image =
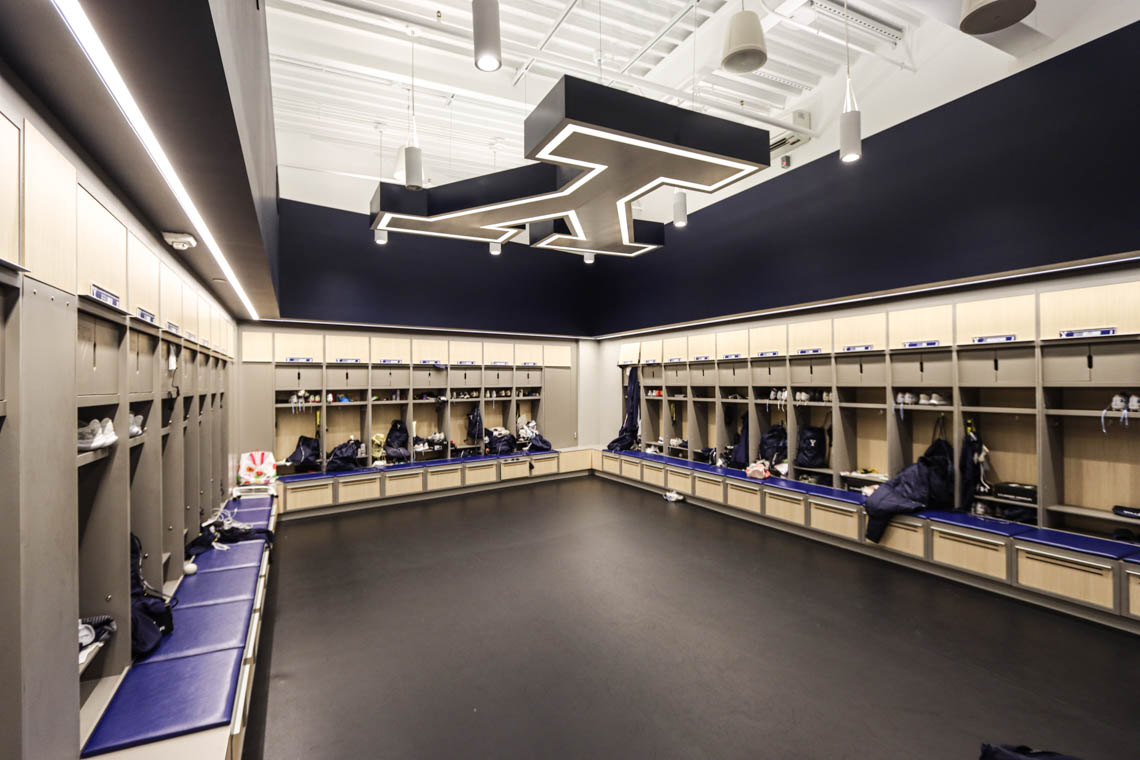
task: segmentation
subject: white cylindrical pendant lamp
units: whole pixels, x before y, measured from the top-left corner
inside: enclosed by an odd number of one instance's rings
[[[386,245],[388,242],[388,231],[384,229],[374,229],[374,240],[377,245]]]
[[[684,228],[687,224],[687,197],[685,193],[679,189],[675,189],[673,199],[673,223],[676,228]]]
[[[502,251],[502,247],[501,243],[497,242],[491,242],[489,245],[489,251],[492,256],[499,256]]]
[[[502,64],[499,6],[498,0],[472,0],[474,63],[480,71],[490,72],[497,71]]]
[[[403,153],[404,184],[408,189],[417,190],[422,189],[423,183],[422,149],[416,146],[410,145],[400,149]]]

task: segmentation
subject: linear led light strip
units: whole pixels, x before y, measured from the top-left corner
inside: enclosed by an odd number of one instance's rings
[[[184,212],[253,320],[259,320],[257,312],[170,162],[88,18],[77,0],[51,0],[141,142]]]
[[[616,203],[623,244],[633,246],[625,205],[661,185],[678,186],[706,192],[713,192],[759,170],[757,165],[731,160],[576,124],[569,124],[536,155],[537,159],[579,166],[590,170],[565,188],[551,193],[428,217],[426,221],[437,222],[516,206],[539,203],[571,194],[607,169],[606,165],[556,155],[555,150],[573,134],[578,133],[737,169],[737,173],[710,185],[703,185],[667,177],[659,177],[619,199]],[[655,245],[645,245],[636,253],[626,254],[551,244],[557,239],[586,240],[584,233],[573,208],[565,211],[485,225],[480,228],[504,233],[497,238],[489,239],[477,236],[388,227],[391,219],[407,219],[425,221],[424,217],[386,212],[377,225],[378,229],[391,229],[398,232],[489,242],[506,242],[520,232],[511,226],[521,223],[568,216],[575,233],[571,235],[553,234],[532,246],[582,254],[588,252],[622,256],[636,256],[659,247]]]

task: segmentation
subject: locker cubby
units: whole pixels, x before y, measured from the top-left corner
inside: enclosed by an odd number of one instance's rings
[[[1044,389],[1044,399],[1046,414],[1058,416],[1099,416],[1105,409],[1109,409],[1105,419],[1119,419],[1120,411],[1111,411],[1112,397],[1118,393],[1124,394],[1126,402],[1131,393],[1140,393],[1140,376],[1136,382],[1137,387],[1130,389],[1065,387]]]
[[[1099,413],[1095,416],[1047,416],[1045,423],[1045,437],[1042,447],[1042,477],[1040,500],[1046,507],[1050,524],[1084,532],[1106,535],[1121,527],[1136,529],[1137,521],[1111,513],[1114,506],[1140,507],[1140,425],[1134,424],[1125,427],[1119,418],[1105,420],[1103,429]]]
[[[368,400],[368,395],[366,390],[355,389],[344,389],[340,390],[330,390],[326,393],[331,393],[332,397],[332,401],[328,401],[326,396],[326,404],[331,407],[351,405],[364,405]]]
[[[373,435],[379,434],[386,438],[392,424],[396,420],[404,420],[406,425],[408,405],[404,404],[373,404],[371,411],[371,430]],[[369,453],[372,454],[372,446],[369,440]],[[410,435],[410,424],[408,426]]]
[[[484,426],[488,429],[495,426],[503,427],[509,431],[513,430],[515,421],[511,419],[511,410],[512,402],[508,399],[496,399],[485,399],[483,415],[484,419]]]
[[[513,398],[513,389],[509,387],[496,387],[494,388],[487,388],[484,392],[484,398],[491,399],[508,401]]]
[[[324,420],[325,446],[326,453],[350,439],[361,442],[366,426],[367,407],[362,405],[326,405]]]
[[[150,428],[153,404],[151,399],[146,401],[136,401],[129,404],[129,412],[130,416],[140,416],[144,419],[141,425],[144,437]],[[126,430],[127,437],[129,437],[129,426]]]
[[[1027,414],[1034,414],[1037,405],[1036,400],[1036,387],[1017,388],[1013,387],[968,387],[962,386],[960,391],[963,410],[997,409],[1004,410],[1020,410]]]
[[[688,399],[688,390],[686,386],[666,386],[665,391],[665,395],[668,399],[680,401],[684,401]]]
[[[910,411],[945,410],[953,407],[953,390],[951,386],[900,386],[896,385],[893,389],[894,393],[894,403],[897,408],[905,409],[908,414]],[[933,403],[936,394],[940,395],[943,403]],[[904,394],[910,393],[913,397],[913,401],[907,401]],[[922,395],[930,396],[930,402],[923,403]]]
[[[689,447],[697,461],[708,461],[707,457],[700,453],[706,449],[715,448],[717,444],[717,412],[715,403],[708,401],[700,401],[695,399],[691,402],[691,423],[689,429]]]
[[[716,388],[713,386],[695,386],[690,389],[694,401],[709,401],[715,399],[716,395]]]
[[[294,412],[288,409],[276,409],[276,418],[274,448],[274,453],[277,460],[282,461],[295,450],[299,436],[319,437],[318,420],[320,413],[320,405],[298,412]]]
[[[837,472],[849,474],[840,476],[842,486],[857,490],[867,484],[885,482],[883,477],[875,477],[859,472],[866,469],[886,477],[889,473],[888,434],[888,412],[884,409],[850,407],[839,410],[839,424],[834,427],[833,466]]]
[[[525,417],[526,422],[533,420],[537,422],[540,432],[542,427],[541,412],[541,402],[539,399],[532,398],[528,399],[520,399],[516,401],[516,423],[518,417]],[[518,433],[512,427],[512,432]]]
[[[662,436],[665,441],[668,455],[687,458],[689,447],[689,422],[687,401],[668,401],[665,408],[666,412],[663,418],[663,429]]]
[[[422,460],[447,457],[448,448],[446,438],[446,429],[447,419],[446,415],[447,405],[443,404],[419,403],[412,406],[412,423],[410,434],[414,438],[418,437],[426,440],[438,433],[444,433],[445,438],[442,444],[438,448],[433,444],[428,451],[414,451],[415,440],[410,444],[413,448],[412,456],[413,460]]]
[[[462,450],[467,449],[482,449],[482,438],[468,439],[468,415],[479,406],[479,400],[459,401],[453,400],[449,407],[449,422],[450,440],[455,443],[455,448]]]
[[[749,392],[748,387],[742,386],[729,385],[719,387],[719,398],[723,401],[747,402],[748,398]]]
[[[888,465],[890,473],[897,473],[919,459],[924,453],[934,439],[935,427],[941,420],[945,427],[945,438],[953,444],[953,425],[952,410],[935,407],[908,407],[898,410],[893,416],[893,422],[897,430],[897,436],[892,437],[888,435],[890,446]]]
[[[749,422],[748,405],[746,401],[741,403],[731,402],[722,402],[717,420],[718,427],[716,441],[716,447],[719,452],[723,452],[730,447],[742,436],[749,433]]]
[[[371,399],[372,402],[385,402],[406,403],[408,394],[406,390],[400,389],[389,389],[391,388],[379,389],[373,388]]]
[[[749,445],[751,462],[759,458],[759,452],[760,438],[774,425],[783,425],[787,430],[788,422],[786,405],[776,401],[768,400],[766,394],[762,399],[758,396],[753,405],[754,411],[754,426],[750,433]]]
[[[438,403],[441,397],[445,397],[447,392],[445,387],[414,387],[412,390],[412,401],[417,404],[432,403]]]
[[[645,446],[664,446],[663,427],[664,401],[659,398],[646,398],[642,416],[642,441]]]
[[[541,399],[541,387],[534,387],[524,388],[520,387],[515,389],[515,397],[518,399]]]
[[[797,476],[802,473],[810,473],[827,477],[817,482],[829,484],[832,471],[832,446],[834,439],[833,423],[830,404],[823,405],[807,404],[802,403],[792,407],[793,423],[788,432],[788,441],[789,461],[794,462],[797,455],[798,434],[800,429],[806,426],[822,427],[828,432],[827,439],[828,453],[825,465],[817,467],[793,466]]]
[[[1036,438],[1036,412],[1026,414],[992,413],[963,413],[963,419],[972,419],[980,439],[988,450],[985,478],[990,485],[1001,483],[1017,483],[1038,486],[1038,458]],[[974,495],[974,499],[984,505],[988,513],[1003,516],[1007,508],[1035,508],[1035,504],[989,495]]]
[[[885,406],[887,401],[886,389],[882,387],[841,387],[837,389],[839,406],[848,405],[870,405]]]

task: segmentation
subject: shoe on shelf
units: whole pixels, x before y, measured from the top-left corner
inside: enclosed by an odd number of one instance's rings
[[[930,393],[929,402],[932,405],[946,405],[947,403],[946,399],[940,394],[936,392]]]
[[[105,418],[100,421],[102,428],[102,433],[104,440],[104,446],[109,446],[117,442],[118,439],[113,426],[112,420],[109,418]]]
[[[102,435],[102,425],[98,420],[94,420],[88,423],[82,423],[77,430],[78,448],[81,451],[88,451],[100,448],[105,445]]]
[[[931,404],[931,397],[929,394],[923,393],[919,395],[919,399],[918,403],[921,405],[927,405]]]
[[[131,415],[128,433],[129,433],[129,437],[133,438],[139,436],[144,432],[142,426],[144,421],[142,415]]]

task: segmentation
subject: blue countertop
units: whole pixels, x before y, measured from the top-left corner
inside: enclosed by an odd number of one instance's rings
[[[1008,537],[1019,536],[1032,530],[1031,526],[1014,522],[962,512],[951,512],[932,510],[924,510],[915,513],[915,516],[928,519],[934,522],[953,525]]]
[[[1049,529],[1033,529],[1016,537],[1020,541],[1028,541],[1058,548],[1067,549],[1110,559],[1121,559],[1140,554],[1140,545],[1100,538],[1080,535]],[[1136,556],[1132,561],[1140,562],[1140,556]]]
[[[533,452],[526,451],[497,455],[487,455],[429,460],[354,469],[346,471],[325,473],[317,472],[278,476],[278,480],[285,483],[336,478],[340,477],[361,476],[386,472],[410,469],[417,469],[450,465],[458,465],[490,460],[508,459],[513,457],[536,456],[547,454],[558,454],[557,450]]]

